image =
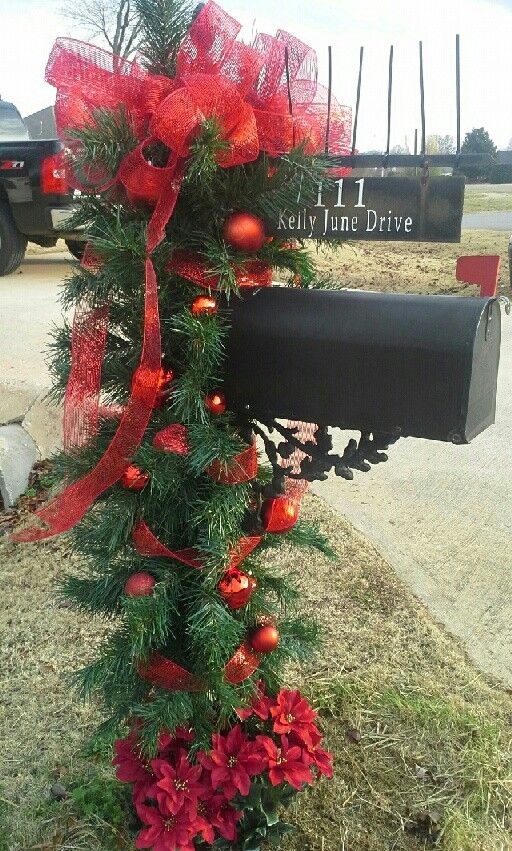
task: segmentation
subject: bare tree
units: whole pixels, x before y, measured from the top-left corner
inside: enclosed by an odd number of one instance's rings
[[[88,38],[100,38],[105,42],[114,54],[125,57],[129,57],[134,53],[138,46],[141,29],[134,0],[77,0],[67,0],[61,10],[63,15],[74,22],[84,33]]]

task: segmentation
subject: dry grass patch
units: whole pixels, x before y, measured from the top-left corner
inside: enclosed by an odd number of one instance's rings
[[[442,244],[438,243],[390,243],[380,242],[370,243],[356,242],[343,244],[334,249],[324,246],[317,251],[313,248],[319,272],[343,287],[401,293],[471,295],[479,295],[478,288],[458,283],[455,279],[456,260],[461,255],[499,254],[502,259],[499,282],[499,292],[510,296],[510,284],[508,258],[508,246],[509,234],[503,231],[463,231],[461,243]]]
[[[337,563],[284,547],[271,555],[285,570],[295,570],[301,577],[307,609],[321,620],[325,633],[325,652],[300,674],[290,670],[289,683],[300,682],[319,708],[336,761],[336,778],[303,795],[291,818],[299,827],[283,847],[288,851],[411,851],[435,847],[448,851],[508,851],[512,849],[511,816],[512,750],[510,726],[511,702],[506,691],[477,672],[456,643],[439,628],[364,538],[316,497],[307,497],[305,514],[320,521],[340,557]],[[76,703],[63,675],[90,659],[106,625],[59,606],[53,599],[53,581],[75,558],[61,542],[19,547],[6,542],[0,545],[3,582],[1,704],[0,794],[4,827],[0,837],[1,851],[111,851],[130,848],[123,787],[113,781],[106,754],[94,754],[87,760],[81,749],[98,718],[93,708]],[[60,782],[69,796],[63,802],[52,799],[51,786]]]

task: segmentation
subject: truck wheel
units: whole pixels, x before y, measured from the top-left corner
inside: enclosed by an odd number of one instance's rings
[[[85,247],[85,243],[77,240],[66,240],[66,245],[69,251],[77,260],[81,261],[83,256]]]
[[[0,276],[4,276],[12,273],[19,267],[24,257],[28,241],[26,237],[19,232],[17,228],[9,208],[5,203],[0,202]]]

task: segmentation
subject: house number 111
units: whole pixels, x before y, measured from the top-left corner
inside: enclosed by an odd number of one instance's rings
[[[363,198],[365,178],[362,178],[355,181],[355,185],[359,186],[358,195],[357,203],[353,206],[356,208],[365,208],[366,206],[363,202]],[[334,206],[338,208],[342,208],[346,206],[342,201],[343,197],[344,183],[344,177],[335,182],[338,188],[337,202]],[[323,184],[319,183],[316,207],[325,207],[322,200]]]

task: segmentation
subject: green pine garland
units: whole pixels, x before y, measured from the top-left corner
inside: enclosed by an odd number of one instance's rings
[[[106,719],[97,732],[97,738],[111,740],[125,732],[130,718],[142,720],[141,735],[147,755],[155,754],[160,731],[185,727],[196,732],[191,752],[210,748],[212,734],[235,725],[237,708],[254,698],[256,679],[263,679],[270,695],[278,693],[284,664],[309,659],[319,642],[317,625],[297,612],[301,597],[292,575],[282,575],[267,564],[265,550],[283,542],[317,549],[331,558],[335,555],[317,528],[301,521],[285,536],[266,535],[242,566],[256,578],[257,588],[246,606],[237,610],[227,608],[216,587],[230,561],[230,552],[244,534],[244,523],[254,495],[252,483],[220,484],[204,472],[213,461],[229,462],[246,447],[232,413],[211,414],[204,397],[222,387],[224,345],[229,328],[226,313],[192,315],[191,305],[201,289],[165,268],[177,248],[199,252],[208,271],[219,276],[219,289],[227,300],[240,297],[234,271],[254,256],[302,287],[319,285],[310,256],[303,244],[294,248],[276,237],[253,256],[229,247],[222,237],[223,223],[232,212],[243,210],[264,219],[296,206],[299,189],[304,203],[315,200],[319,180],[328,181],[324,156],[308,156],[301,147],[274,161],[264,154],[248,165],[221,169],[214,158],[222,147],[216,122],[206,122],[192,147],[179,199],[164,240],[152,257],[158,280],[164,368],[173,368],[174,378],[167,403],[155,409],[143,441],[131,462],[150,476],[148,486],[138,493],[117,484],[106,491],[70,534],[73,550],[82,556],[81,572],[62,578],[59,593],[80,610],[110,619],[113,627],[96,660],[74,676],[81,695],[99,700]],[[123,404],[129,394],[132,377],[141,357],[146,231],[152,211],[108,193],[102,196],[84,195],[71,225],[86,229],[91,247],[104,261],[96,273],[78,267],[65,283],[61,301],[66,311],[86,300],[91,306],[109,303],[110,313],[101,389],[103,404]],[[192,6],[177,0],[137,0],[143,28],[143,57],[150,72],[173,76],[178,46],[192,18]],[[114,112],[97,111],[92,125],[73,132],[75,162],[79,169],[92,162],[114,176],[124,155],[135,146],[135,137],[126,114],[120,109]],[[262,656],[258,674],[237,686],[224,680],[224,667],[263,615],[277,622],[281,641],[275,650]],[[138,674],[137,665],[156,651],[183,666],[206,685],[200,693],[177,692],[152,686]],[[91,470],[106,451],[118,422],[104,419],[92,444],[55,458],[56,476],[70,484]],[[172,549],[196,547],[205,566],[202,572],[168,558],[141,557],[132,546],[131,532],[141,517],[163,544]],[[68,324],[54,331],[50,356],[54,398],[62,398],[69,375],[71,328]],[[186,455],[163,452],[153,446],[153,437],[166,426],[178,423],[187,427],[189,451]],[[128,578],[144,570],[157,581],[150,597],[128,597],[124,591]],[[268,482],[268,468],[260,465],[258,483]],[[256,785],[252,797],[266,794]],[[256,804],[252,820],[259,825]]]

